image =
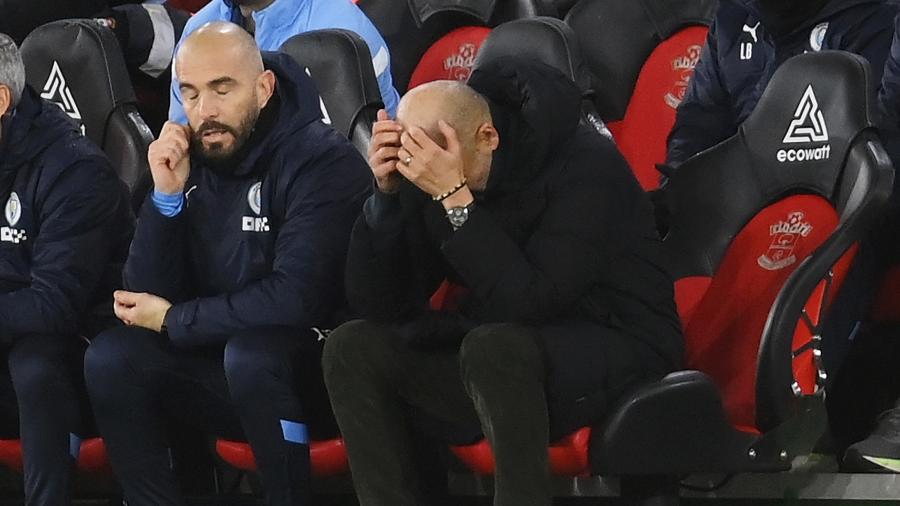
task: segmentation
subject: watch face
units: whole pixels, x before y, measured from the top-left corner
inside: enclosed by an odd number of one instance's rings
[[[449,209],[447,215],[450,222],[454,227],[459,227],[463,225],[468,218],[468,209],[465,207],[456,207]]]

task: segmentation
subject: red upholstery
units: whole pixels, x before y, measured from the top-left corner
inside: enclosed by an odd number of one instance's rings
[[[491,30],[485,27],[467,26],[453,30],[439,39],[425,52],[412,74],[408,88],[412,89],[421,84],[438,80],[456,80],[463,81],[467,80],[474,64],[476,56],[482,44],[489,34]]]
[[[818,196],[799,195],[786,198],[762,210],[735,237],[712,278],[690,277],[676,281],[676,298],[685,328],[687,368],[700,370],[711,376],[721,389],[724,404],[732,423],[740,430],[755,432],[755,395],[756,367],[747,367],[748,362],[755,364],[762,332],[773,302],[787,279],[807,256],[825,241],[838,224],[837,214],[828,201]],[[795,375],[804,393],[812,393],[815,387],[816,371],[811,351],[807,351],[794,358]],[[824,281],[815,291],[805,307],[813,324],[817,324],[822,312],[831,300],[824,300]],[[833,296],[845,276],[855,251],[853,247],[834,267],[834,283],[828,298]],[[801,319],[794,337],[794,350],[811,341],[812,332]]]
[[[313,476],[318,477],[332,476],[346,473],[349,469],[349,465],[346,450],[343,439],[337,438],[323,441],[312,441],[310,445],[310,452],[312,472]],[[257,470],[255,458],[249,443],[219,439],[216,443],[216,451],[223,460],[234,467],[244,471],[253,472]]]
[[[706,37],[708,29],[702,26],[693,26],[680,31],[658,45],[643,65],[623,119],[607,124],[619,148],[632,167],[640,183],[646,191],[658,187],[659,173],[654,166],[658,163],[664,163],[666,154],[666,140],[675,120],[675,110],[683,98]]]
[[[588,446],[592,428],[584,427],[559,441],[552,444],[548,448],[551,473],[556,475],[567,476],[589,475]],[[451,447],[452,452],[469,468],[478,474],[485,475],[494,475],[495,463],[492,451],[486,439],[484,439],[475,444],[471,445]]]
[[[900,265],[895,265],[889,269],[883,278],[875,300],[875,305],[872,316],[875,321],[884,322],[888,321],[895,322],[900,322]]]
[[[87,472],[112,472],[108,459],[104,443],[102,438],[91,438],[82,441],[77,465],[79,470]],[[20,472],[22,471],[22,452],[20,440],[16,439],[10,440],[0,440],[0,463],[11,469]]]
[[[195,13],[207,4],[210,0],[168,0],[167,3],[171,7],[183,10],[191,13]]]

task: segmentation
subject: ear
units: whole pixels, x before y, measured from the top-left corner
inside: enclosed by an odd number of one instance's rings
[[[476,138],[477,144],[480,150],[483,149],[491,153],[499,147],[500,138],[499,137],[499,133],[493,125],[489,123],[484,123],[479,128],[476,134]]]
[[[12,96],[11,91],[9,87],[5,85],[0,85],[0,117],[10,112],[12,108]]]
[[[276,84],[276,78],[274,74],[271,70],[265,70],[257,79],[257,89],[258,105],[260,109],[264,108],[273,95]]]

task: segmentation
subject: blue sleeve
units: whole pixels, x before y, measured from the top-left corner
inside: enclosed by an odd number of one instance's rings
[[[154,189],[151,199],[156,208],[163,216],[171,218],[179,214],[183,210],[184,197],[183,193],[170,194],[164,193]]]
[[[677,110],[675,123],[668,139],[667,166],[676,167],[692,156],[722,141],[735,133],[734,117],[732,109],[732,100],[724,84],[720,74],[717,35],[717,24],[715,20],[710,28],[699,62],[695,69],[684,99]]]
[[[389,67],[378,76],[379,87],[385,107],[391,118],[396,118],[397,107],[400,99],[399,95],[393,85],[390,67]]]
[[[326,325],[343,298],[343,273],[351,227],[371,189],[370,172],[364,160],[349,144],[340,149],[331,148],[318,163],[327,166],[328,170],[305,170],[287,189],[288,199],[284,216],[278,229],[272,270],[268,275],[234,292],[191,300],[172,307],[166,317],[167,330],[171,340],[178,346],[197,346],[217,343],[238,331],[267,326],[298,328]]]
[[[114,238],[123,237],[128,212],[126,190],[105,161],[96,159],[71,165],[53,185],[37,212],[40,228],[28,232],[36,235],[25,238],[33,244],[29,286],[0,295],[0,337],[6,342],[13,337],[28,334],[76,334],[80,320],[95,292],[111,259]]]
[[[157,209],[154,197],[146,201],[141,209],[124,272],[125,288],[131,291],[152,293],[175,303],[189,299],[194,296],[192,277],[192,271],[189,265],[188,228],[186,213],[181,212],[171,217],[166,216]]]

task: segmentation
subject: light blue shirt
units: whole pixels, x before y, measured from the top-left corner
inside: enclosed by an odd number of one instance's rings
[[[386,44],[377,29],[360,9],[349,0],[276,0],[266,8],[252,13],[255,24],[255,38],[260,49],[266,51],[277,51],[286,40],[295,35],[313,30],[335,28],[345,29],[355,32],[363,38],[369,48],[384,104],[391,116],[395,116],[399,96],[393,85],[390,69],[390,55]],[[188,20],[178,46],[195,30],[209,22],[216,21],[231,21],[240,24],[242,19],[239,8],[229,0],[212,0]],[[169,116],[170,120],[183,124],[187,123],[176,75],[173,68]]]

